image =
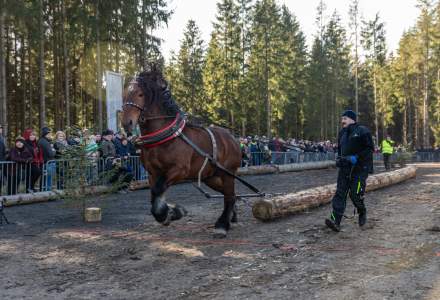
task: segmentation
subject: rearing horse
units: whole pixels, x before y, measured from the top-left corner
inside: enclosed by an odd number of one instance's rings
[[[235,207],[236,198],[234,177],[229,174],[235,174],[240,165],[241,153],[239,145],[235,139],[228,130],[218,127],[204,128],[190,124],[181,110],[171,97],[167,82],[160,71],[154,69],[147,72],[142,72],[130,83],[125,91],[124,98],[122,124],[128,134],[139,124],[141,135],[136,141],[141,150],[141,160],[149,175],[149,181],[151,189],[151,212],[157,221],[165,225],[169,225],[171,221],[177,220],[186,215],[186,211],[183,207],[176,205],[169,205],[165,200],[164,194],[170,186],[182,181],[199,179],[212,189],[223,194],[225,208],[215,224],[215,237],[225,237],[231,222],[237,222]],[[200,155],[201,151],[210,155],[212,159],[208,161],[204,156]]]

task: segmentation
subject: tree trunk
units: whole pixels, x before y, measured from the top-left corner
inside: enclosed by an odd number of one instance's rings
[[[44,50],[44,41],[45,37],[44,30],[44,19],[43,21],[44,13],[44,5],[43,0],[40,0],[39,29],[39,64],[40,86],[40,99],[39,114],[40,116],[39,121],[39,125],[41,129],[46,123],[46,113],[45,92],[46,87],[45,78],[45,73]]]
[[[66,21],[67,23],[66,17],[65,0],[63,0],[62,3],[62,11],[63,19],[62,24],[63,24],[62,28],[63,28],[62,32],[63,46],[64,69],[64,93],[66,120],[66,127],[70,127],[71,123],[70,114],[70,90],[69,88],[70,84],[69,61],[67,45],[66,32],[67,28],[66,27]]]
[[[4,49],[5,49],[5,8],[0,13],[0,123],[3,127],[3,137],[7,137],[8,132],[7,111],[7,96],[6,73],[6,65]],[[5,0],[0,0],[3,7],[5,7]]]
[[[28,125],[27,123],[28,128],[32,128],[33,126],[34,115],[32,109],[33,111],[33,82],[29,82],[29,84],[28,111],[29,112]],[[29,74],[33,74],[32,54],[31,46],[31,42],[30,35],[28,35],[28,43],[29,41],[28,53],[29,73]]]
[[[103,132],[103,111],[102,90],[102,81],[101,58],[100,39],[100,35],[99,14],[99,6],[100,2],[99,0],[97,4],[96,19],[97,21],[96,26],[97,34],[96,32],[97,52],[97,85],[98,117],[98,128],[99,132]]]
[[[379,143],[379,134],[378,117],[377,98],[377,84],[376,67],[374,63],[373,68],[373,79],[374,97],[374,115],[375,133],[376,145],[380,144]]]
[[[267,120],[266,119],[267,125],[267,137],[270,141],[272,135],[271,124],[272,110],[270,101],[269,88],[269,71],[268,58],[269,60],[268,53],[269,49],[267,48],[269,47],[268,36],[267,30],[265,28],[265,75],[264,73],[265,79],[265,100],[266,104]]]
[[[22,99],[21,110],[22,118],[20,124],[20,132],[24,132],[26,125],[26,121],[29,116],[30,118],[30,113],[28,117],[27,115],[27,103],[26,99],[27,93],[27,87],[26,89],[27,84],[30,84],[30,81],[27,81],[26,78],[25,63],[26,55],[25,40],[25,36],[23,32],[21,39],[21,63],[20,61],[21,66],[20,77],[22,93]]]

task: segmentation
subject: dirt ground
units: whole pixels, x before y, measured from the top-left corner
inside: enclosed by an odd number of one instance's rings
[[[103,207],[103,222],[99,224],[83,224],[78,209],[68,207],[61,201],[5,208],[5,213],[13,224],[0,227],[0,299],[281,299],[440,299],[440,172],[440,164],[419,165],[417,178],[401,184],[367,194],[366,199],[369,216],[369,228],[360,231],[354,219],[344,219],[342,233],[335,234],[324,227],[324,219],[330,212],[329,205],[270,223],[263,223],[253,218],[249,204],[239,202],[239,223],[234,226],[226,239],[212,239],[213,224],[222,211],[221,201],[204,199],[190,184],[175,186],[167,193],[168,202],[182,204],[189,212],[189,216],[167,227],[156,224],[149,212],[148,190],[138,191],[123,195],[119,194],[89,201]],[[314,171],[246,177],[253,183],[267,191],[291,192],[335,182],[335,170]],[[349,203],[346,214],[351,217],[353,209]]]

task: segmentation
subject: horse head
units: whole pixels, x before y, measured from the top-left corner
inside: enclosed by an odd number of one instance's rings
[[[142,128],[144,124],[149,118],[161,115],[174,115],[179,109],[175,102],[172,100],[167,81],[164,78],[161,72],[154,68],[153,70],[147,71],[141,73],[130,82],[125,90],[123,100],[123,106],[122,125],[127,133],[131,133],[134,128],[138,125]]]

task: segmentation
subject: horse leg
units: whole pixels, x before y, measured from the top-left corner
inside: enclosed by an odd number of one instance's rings
[[[224,187],[223,182],[221,177],[217,176],[213,176],[208,178],[203,181],[207,186],[216,191],[220,193],[224,194]],[[232,212],[231,223],[236,223],[238,222],[236,205],[234,203],[234,206]]]
[[[173,221],[178,220],[185,216],[188,212],[182,206],[176,205],[172,205],[168,204],[165,200],[165,193],[167,189],[174,181],[175,176],[159,176],[155,182],[151,190],[151,201],[152,205],[151,212],[155,218],[157,222],[167,226]]]
[[[228,175],[224,175],[222,179],[223,179],[224,190],[223,195],[224,193],[224,209],[222,214],[219,218],[215,224],[215,229],[214,236],[220,238],[226,238],[227,232],[230,228],[231,224],[231,220],[233,213],[236,199],[235,194],[234,178]]]
[[[155,179],[151,189],[151,212],[157,222],[164,224],[165,221],[166,223],[168,218],[169,212],[169,208],[167,204],[164,200],[164,194],[167,188],[166,183],[166,177],[161,175]]]

